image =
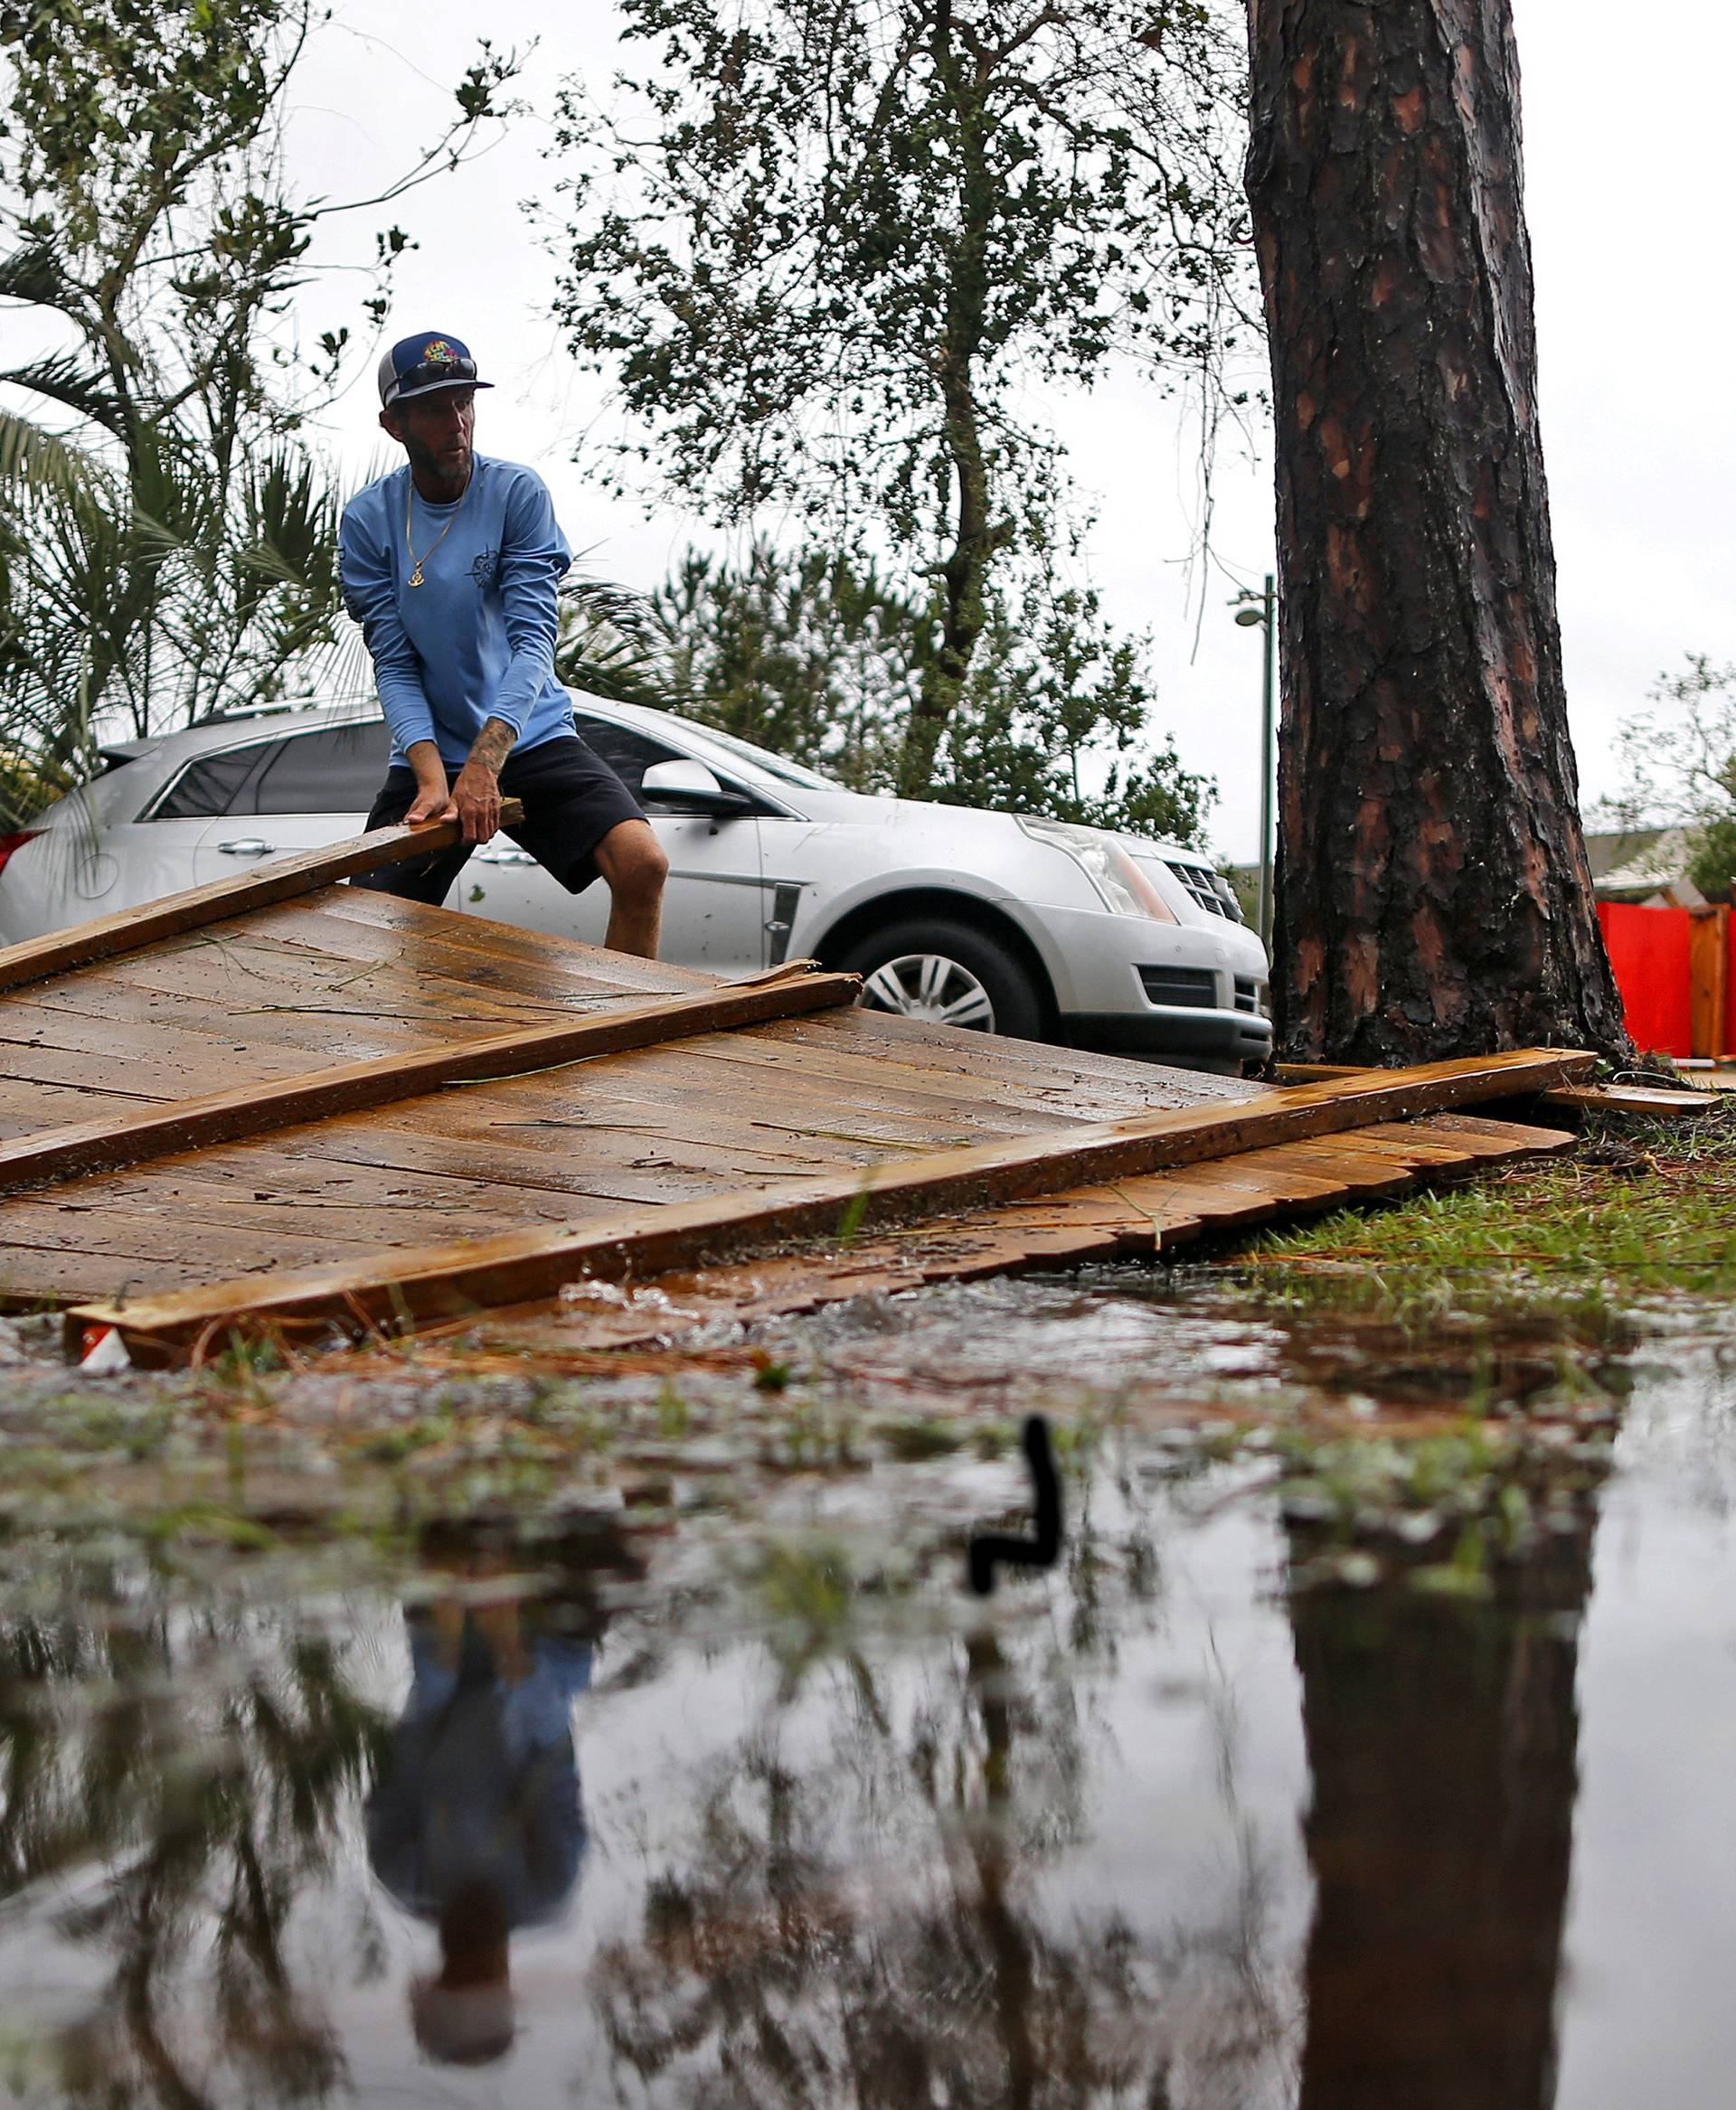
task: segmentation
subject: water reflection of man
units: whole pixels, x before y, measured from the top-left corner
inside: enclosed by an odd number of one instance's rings
[[[439,1967],[410,1988],[411,2026],[426,2056],[445,2063],[480,2065],[505,2056],[516,2033],[508,1945],[514,1930],[555,1923],[570,1905],[588,1844],[571,1720],[573,1702],[588,1687],[603,1612],[582,1574],[553,1597],[526,1602],[507,1578],[501,1552],[474,1549],[439,1559],[455,1578],[452,1590],[406,1612],[412,1666],[412,1686],[368,1807],[368,1854],[377,1878],[404,1909],[436,1925]],[[620,1541],[615,1538],[607,1565],[625,1565]],[[486,1596],[491,1576],[498,1579],[502,1595]]]

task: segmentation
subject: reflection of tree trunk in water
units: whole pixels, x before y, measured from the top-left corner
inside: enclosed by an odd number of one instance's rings
[[[984,1822],[976,1828],[976,1865],[979,1889],[978,1913],[993,1980],[995,2002],[1006,2058],[1005,2110],[1028,2110],[1034,2099],[1039,2066],[1031,2036],[1035,1977],[1029,1940],[1005,1895],[1011,1853],[1005,1828],[1011,1820],[1009,1768],[1013,1741],[1012,1709],[1006,1691],[1007,1663],[993,1634],[977,1634],[967,1644],[969,1684],[980,1709],[986,1741]]]
[[[1555,2089],[1554,2006],[1577,1788],[1576,1628],[1590,1587],[1592,1519],[1588,1511],[1574,1533],[1546,1534],[1532,1554],[1496,1574],[1495,1597],[1479,1601],[1423,1594],[1400,1579],[1363,1594],[1327,1587],[1297,1594],[1291,1612],[1314,1795],[1306,1837],[1318,1895],[1307,1964],[1307,2030],[1299,2110],[1550,2110]]]

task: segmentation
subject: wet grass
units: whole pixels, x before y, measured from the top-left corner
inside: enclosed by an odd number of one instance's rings
[[[1375,1315],[1416,1334],[1440,1326],[1511,1322],[1559,1328],[1579,1341],[1612,1341],[1629,1337],[1656,1306],[1682,1298],[1726,1298],[1736,1292],[1736,1106],[1721,1107],[1694,1120],[1592,1131],[1574,1157],[1512,1167],[1462,1188],[1420,1196],[1387,1211],[1336,1213],[1302,1229],[1265,1235],[1231,1262],[1261,1305],[1290,1316],[1336,1312]]]

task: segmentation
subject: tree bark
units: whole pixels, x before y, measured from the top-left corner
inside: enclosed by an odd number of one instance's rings
[[[1567,724],[1544,471],[1536,407],[1532,272],[1521,195],[1518,79],[1508,0],[1249,0],[1252,107],[1248,174],[1274,379],[1282,684],[1274,981],[1278,1044],[1293,1059],[1382,1063],[1450,1057],[1526,1044],[1572,1043],[1632,1058],[1594,907]]]

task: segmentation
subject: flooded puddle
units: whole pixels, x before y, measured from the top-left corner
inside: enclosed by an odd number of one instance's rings
[[[0,1550],[0,2100],[45,2105],[467,2105],[1192,2106],[1198,2110],[1586,2110],[1717,2100],[1736,2042],[1723,1983],[1736,1858],[1736,1335],[1704,1308],[1637,1347],[1571,1363],[1546,1340],[1388,1343],[1323,1320],[1286,1328],[1184,1286],[1140,1295],[1106,1277],[901,1298],[766,1333],[766,1415],[832,1433],[871,1419],[885,1441],[797,1444],[741,1499],[705,1425],[705,1379],[677,1415],[660,1380],[622,1385],[663,1431],[654,1496],[564,1493],[529,1531],[501,1521],[424,1523],[413,1550],[316,1550],[14,1530]],[[1011,1429],[1034,1410],[1050,1415],[1063,1481],[1064,1540],[1052,1571],[1006,1569],[986,1599],[966,1587],[966,1534],[1017,1529],[1032,1494]],[[1380,1440],[1371,1385],[1403,1414],[1477,1395],[1487,1428],[1445,1426],[1402,1454]],[[978,1409],[984,1440],[947,1436],[940,1415]]]

